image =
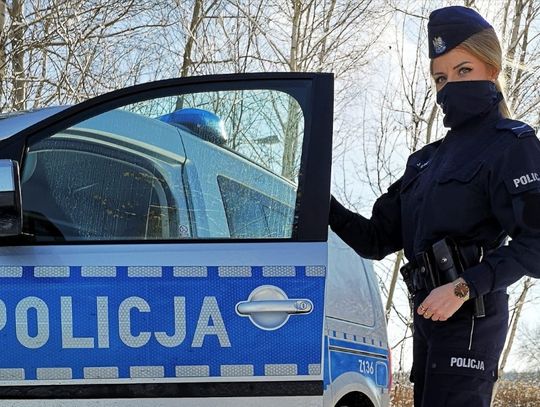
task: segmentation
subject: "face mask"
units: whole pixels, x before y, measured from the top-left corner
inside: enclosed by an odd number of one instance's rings
[[[437,102],[442,108],[444,115],[443,123],[446,127],[455,128],[471,119],[476,118],[485,114],[492,110],[502,99],[502,95],[496,88],[494,82],[484,80],[478,81],[460,81],[448,82],[441,90],[437,92]]]

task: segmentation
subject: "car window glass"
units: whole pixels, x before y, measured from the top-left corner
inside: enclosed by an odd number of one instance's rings
[[[218,181],[225,211],[226,218],[228,223],[231,236],[241,238],[258,237],[262,238],[267,237],[278,237],[289,236],[291,232],[291,224],[289,221],[293,215],[294,209],[256,190],[225,177],[219,176]]]
[[[31,139],[22,167],[22,188],[25,232],[37,241],[150,240],[224,238],[291,238],[304,125],[301,108],[293,97],[283,92],[272,90],[243,90],[197,93],[146,100],[111,110],[81,122],[46,138]]]

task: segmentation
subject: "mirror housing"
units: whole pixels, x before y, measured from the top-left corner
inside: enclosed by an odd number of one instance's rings
[[[16,236],[22,234],[22,226],[23,222],[19,167],[17,161],[6,159],[0,159],[0,237]]]

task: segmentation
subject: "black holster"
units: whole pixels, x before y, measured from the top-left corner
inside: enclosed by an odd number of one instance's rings
[[[455,241],[450,238],[445,238],[433,244],[430,250],[418,253],[415,257],[414,261],[403,266],[400,270],[409,291],[412,294],[420,290],[425,290],[430,291],[439,286],[455,281],[466,269],[479,263],[482,258],[483,253],[483,249],[476,245],[458,245]],[[481,317],[485,316],[484,300],[482,296],[474,298],[474,313],[475,317]]]
[[[432,272],[436,272],[441,280],[440,285],[455,281],[463,273],[465,269],[476,264],[481,260],[483,253],[482,247],[472,246],[458,246],[451,238],[445,238],[435,243],[432,247],[433,259],[436,266]],[[485,316],[485,309],[483,296],[479,296],[474,299],[474,313],[475,317],[480,318]]]

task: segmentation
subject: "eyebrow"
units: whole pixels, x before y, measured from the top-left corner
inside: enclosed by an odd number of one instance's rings
[[[464,61],[460,63],[452,68],[454,70],[459,68],[464,65],[468,63],[472,63],[469,61]],[[432,74],[433,76],[438,75],[443,75],[445,74],[441,72],[437,72]]]

